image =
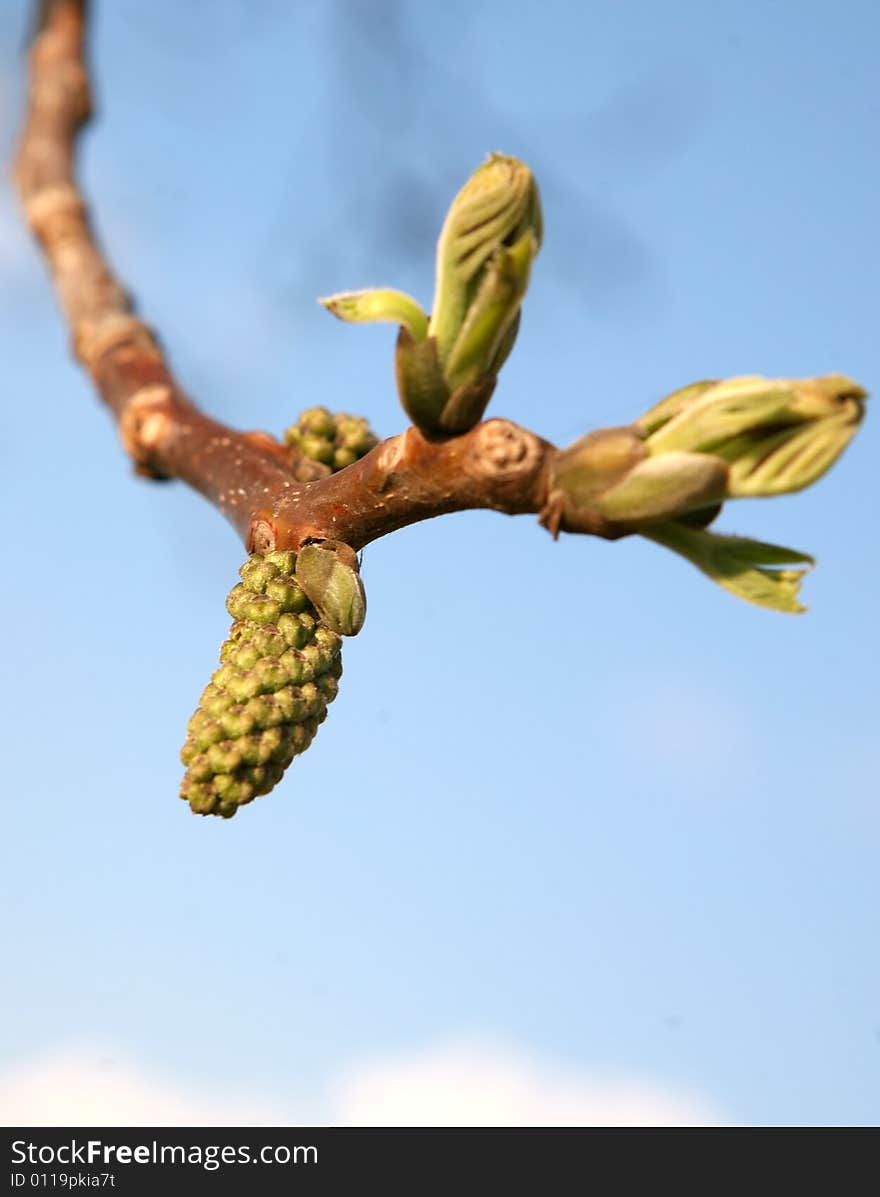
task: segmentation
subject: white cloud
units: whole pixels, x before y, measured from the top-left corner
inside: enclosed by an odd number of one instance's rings
[[[337,1092],[338,1122],[349,1126],[627,1126],[717,1125],[726,1121],[721,1112],[706,1100],[658,1082],[593,1075],[584,1071],[555,1069],[518,1051],[477,1042],[459,1042],[436,1047],[390,1061],[380,1059],[347,1072]]]
[[[352,1066],[331,1084],[329,1101],[320,1098],[305,1102],[290,1094],[287,1099],[191,1084],[174,1077],[159,1075],[94,1045],[58,1050],[24,1062],[0,1074],[0,1124],[46,1126],[248,1126],[322,1125],[377,1126],[540,1126],[632,1125],[641,1126],[715,1125],[727,1122],[723,1112],[706,1099],[657,1081],[594,1075],[585,1071],[556,1069],[510,1047],[460,1040],[392,1058],[379,1058]]]
[[[253,1099],[244,1093],[221,1092],[202,1086],[190,1086],[176,1078],[162,1077],[120,1058],[117,1053],[94,1046],[80,1046],[52,1052],[22,1063],[0,1074],[0,1125],[63,1126],[158,1126],[284,1125],[283,1112],[265,1100]]]

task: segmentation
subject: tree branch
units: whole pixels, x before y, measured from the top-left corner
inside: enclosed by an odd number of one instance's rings
[[[231,521],[251,550],[297,549],[309,538],[333,538],[356,548],[408,524],[466,508],[488,508],[509,514],[540,513],[547,504],[549,469],[557,450],[550,443],[507,421],[492,419],[455,438],[428,442],[414,427],[382,444],[358,462],[333,475],[265,433],[236,431],[202,413],[182,391],[153,332],[136,314],[130,298],[109,267],[92,231],[88,209],[75,178],[75,153],[78,136],[92,112],[85,54],[87,0],[36,0],[37,27],[31,49],[28,109],[14,171],[28,224],[43,249],[72,338],[73,351],[117,421],[123,445],[142,475],[180,478],[205,496]],[[614,537],[614,527],[597,518],[573,530]]]

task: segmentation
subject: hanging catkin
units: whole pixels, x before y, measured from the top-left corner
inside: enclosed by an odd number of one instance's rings
[[[294,756],[307,750],[336,693],[341,670],[341,638],[321,622],[315,609],[294,578],[296,555],[280,550],[264,556],[252,555],[240,572],[242,580],[229,595],[226,607],[235,620],[220,653],[220,663],[191,719],[181,757],[187,769],[180,792],[195,813],[232,817],[240,806],[275,787]]]

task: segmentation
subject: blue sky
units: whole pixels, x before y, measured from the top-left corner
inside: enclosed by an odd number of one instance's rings
[[[0,1072],[8,1082],[5,1121],[34,1114],[69,1122],[112,1099],[133,1120],[393,1119],[424,1097],[425,1120],[716,1120],[755,1124],[876,1123],[880,1112],[880,1003],[878,842],[876,432],[872,416],[834,472],[804,495],[729,506],[718,526],[814,552],[820,564],[804,585],[809,614],[790,618],[743,605],[652,544],[549,537],[530,519],[469,512],[408,529],[367,548],[363,568],[370,608],[364,633],[345,645],[341,691],[315,744],[277,789],[229,822],[194,818],[177,798],[184,725],[215,662],[243,549],[218,514],[185,488],[134,479],[109,421],[74,362],[41,265],[5,188],[0,196],[0,342],[7,396],[0,476],[11,531],[4,590],[5,835],[0,854],[4,983],[0,990]],[[434,239],[451,195],[489,149],[519,154],[536,169],[547,223],[519,340],[490,408],[563,445],[597,425],[624,423],[676,387],[705,376],[846,374],[877,389],[878,11],[868,2],[671,4],[327,2],[95,4],[96,123],[84,144],[83,175],[111,259],[160,333],[182,382],[208,411],[236,425],[279,431],[315,402],[368,415],[382,437],[404,427],[391,376],[393,329],[344,327],[316,306],[317,294],[382,283],[431,299]],[[8,157],[20,108],[24,3],[0,10],[0,144]]]

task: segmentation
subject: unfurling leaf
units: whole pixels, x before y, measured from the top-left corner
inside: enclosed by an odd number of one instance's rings
[[[604,535],[639,533],[681,554],[730,592],[756,604],[791,613],[805,609],[796,600],[802,576],[812,561],[807,555],[744,538],[721,535],[706,530],[727,500],[743,497],[768,497],[799,490],[815,482],[834,464],[856,432],[863,415],[866,391],[841,374],[803,380],[770,380],[757,376],[694,383],[663,399],[628,428],[607,429],[585,436],[558,453],[551,469],[547,501],[540,520],[556,536],[561,527],[597,529]]]
[[[427,333],[428,317],[416,300],[403,292],[391,289],[370,289],[354,292],[345,292],[319,299],[319,304],[345,322],[391,322],[404,326],[415,341],[422,341]]]
[[[751,375],[720,382],[694,384],[661,402],[635,423],[645,436],[646,449],[652,457],[678,451],[710,455],[728,464],[728,497],[764,497],[793,492],[811,485],[831,467],[856,433],[863,414],[866,392],[851,380],[839,374],[804,380],[773,380]]]
[[[536,183],[530,169],[518,159],[492,153],[484,164],[475,170],[451,204],[438,241],[434,300],[428,331],[437,340],[439,357],[444,363],[453,354],[471,307],[498,252],[516,246],[519,263],[514,272],[527,274],[530,263],[540,247],[543,232],[540,202]]]
[[[720,534],[674,521],[655,525],[642,531],[643,536],[676,552],[691,562],[707,576],[733,594],[757,605],[787,613],[802,613],[805,609],[798,601],[801,579],[815,563],[813,558],[801,552],[740,537]],[[797,570],[791,566],[804,566]]]
[[[542,234],[542,218],[537,186],[529,168],[517,159],[494,153],[471,177],[451,204],[438,241],[434,303],[430,319],[414,299],[397,290],[379,289],[340,293],[319,302],[343,320],[359,322],[391,320],[401,325],[395,353],[395,374],[400,399],[409,417],[427,438],[440,438],[466,432],[480,420],[495,386],[496,376],[511,351],[519,328],[521,306]]]

